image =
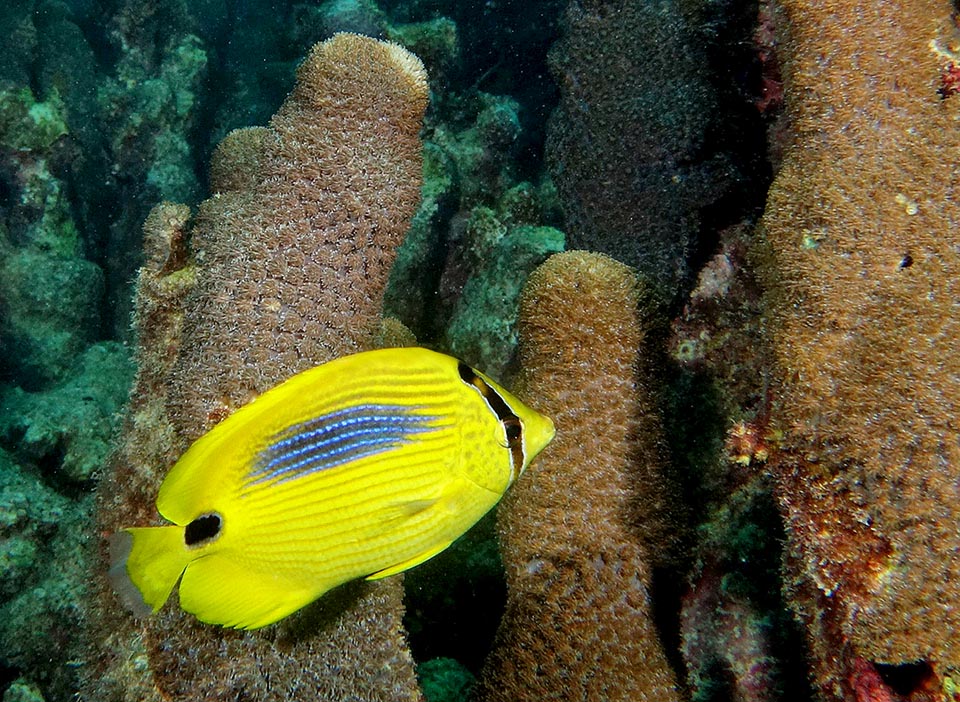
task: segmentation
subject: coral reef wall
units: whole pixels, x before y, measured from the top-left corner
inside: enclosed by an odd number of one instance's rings
[[[750,221],[721,232],[721,248],[700,273],[698,283],[679,316],[672,320],[671,355],[681,373],[672,380],[663,412],[674,464],[685,489],[683,494],[694,507],[695,541],[684,553],[689,557],[685,588],[680,589],[680,634],[686,687],[693,702],[724,699],[739,702],[811,699],[802,637],[782,598],[781,573],[783,532],[773,493],[773,481],[766,463],[777,434],[770,426],[769,372],[771,355],[763,339],[762,293],[748,260],[755,228]],[[671,611],[660,588],[657,600],[662,611]]]
[[[100,528],[105,534],[125,525],[158,522],[153,502],[162,476],[186,445],[251,397],[301,370],[344,353],[375,347],[381,327],[380,307],[390,265],[418,202],[421,170],[419,131],[427,100],[426,76],[418,59],[398,46],[353,35],[339,35],[313,49],[298,71],[296,87],[268,126],[231,133],[218,149],[212,169],[213,197],[203,203],[192,228],[185,207],[166,204],[156,207],[145,227],[147,262],[140,275],[137,294],[138,371],[125,438],[100,491]],[[136,623],[116,612],[116,602],[102,584],[85,690],[89,699],[230,699],[268,700],[319,699],[414,700],[420,698],[402,630],[402,579],[393,578],[377,583],[354,583],[273,627],[247,634],[203,625],[178,609],[174,597],[157,616]]]
[[[41,97],[26,83],[7,82],[17,71],[9,64],[0,67],[0,691],[22,670],[57,697],[66,699],[75,688],[76,666],[67,664],[78,653],[77,626],[83,616],[81,584],[87,580],[86,561],[76,556],[89,540],[93,500],[89,490],[109,451],[117,415],[124,402],[132,370],[124,345],[103,338],[105,276],[83,234],[67,175],[78,154],[63,98],[54,90]],[[22,29],[5,25],[6,40],[26,42]],[[3,49],[2,65],[16,55]]]
[[[659,429],[647,360],[638,355],[650,324],[649,295],[640,289],[634,270],[603,255],[574,251],[553,256],[532,274],[523,293],[519,323],[521,367],[518,391],[556,422],[557,438],[505,497],[497,514],[508,587],[507,608],[481,682],[481,700],[678,700],[680,695],[672,669],[668,665],[652,618],[650,592],[652,569],[675,542],[676,524],[670,519]]]
[[[62,176],[66,164],[76,156],[67,137],[66,108],[57,94],[44,101],[36,98],[30,89],[0,82],[0,189],[13,195],[11,204],[3,209],[0,223],[0,376],[12,376],[29,389],[37,389],[64,379],[81,350],[98,337],[101,313],[98,305],[104,294],[104,272],[84,255],[88,253],[73,214],[68,184]]]
[[[774,462],[778,496],[787,531],[786,591],[795,612],[807,629],[816,682],[825,696],[853,700],[937,697],[952,694],[960,667],[960,532],[958,413],[960,404],[960,251],[958,99],[952,89],[960,46],[955,5],[945,0],[830,1],[781,0],[776,18],[790,132],[782,168],[770,192],[762,225],[763,244],[757,256],[768,292],[765,303],[776,360],[776,421],[786,434]]]
[[[0,16],[0,698],[18,700],[397,699],[462,702],[474,686],[484,699],[571,698],[767,702],[816,699],[858,702],[956,702],[960,697],[958,483],[957,183],[960,46],[954,0],[498,0],[10,0]],[[250,635],[199,625],[171,603],[148,621],[129,619],[103,582],[105,537],[121,525],[156,523],[156,487],[191,440],[265,388],[309,365],[373,345],[410,343],[382,314],[399,317],[424,345],[446,350],[512,386],[522,359],[519,392],[558,420],[558,439],[490,515],[440,556],[398,579],[346,585],[276,626]],[[417,54],[431,73],[431,106],[418,141],[426,93],[415,62],[377,42],[340,38],[311,56],[289,101],[296,66],[315,43],[343,29],[398,42]],[[518,323],[521,290],[531,270],[568,245],[613,255],[645,276],[596,254],[563,255],[533,276]],[[137,382],[113,458],[107,459],[134,368]],[[668,300],[673,329],[652,325],[649,299]],[[495,542],[500,528],[507,579]]]

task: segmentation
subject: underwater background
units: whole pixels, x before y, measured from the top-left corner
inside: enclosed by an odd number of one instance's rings
[[[960,700],[960,446],[958,441],[960,202],[960,35],[954,3],[934,0],[602,0],[330,0],[323,2],[227,0],[12,0],[0,8],[0,686],[3,700],[312,699],[764,701],[820,698],[877,702]],[[255,365],[294,372],[300,360],[409,340],[454,355],[512,387],[557,420],[558,440],[489,515],[447,551],[387,584],[347,586],[263,634],[208,628],[168,611],[148,625],[127,619],[105,587],[105,536],[125,516],[153,520],[156,480],[178,452],[197,425],[216,422],[264,379]],[[288,177],[259,151],[267,133],[233,129],[266,125],[295,132],[299,117],[288,100],[305,55],[339,31],[400,43],[424,62],[431,96],[422,124],[422,178],[387,182],[421,156],[352,153],[349,124],[382,116],[358,109],[290,141],[333,151],[323,164],[389,170],[377,202],[403,242],[384,253],[381,242],[338,259],[344,304],[299,311],[297,332],[211,320],[203,333],[190,330],[191,309],[242,320],[243,302],[270,307],[261,280],[229,279],[226,259],[291,253],[257,235],[280,212],[257,211],[232,235],[264,189]],[[335,252],[340,210],[353,217],[366,195],[348,183],[320,196]],[[333,289],[300,258],[288,256],[273,275],[293,287]],[[216,408],[175,388],[222,384],[225,400]],[[250,345],[233,366],[228,343],[207,354],[206,342],[239,333]],[[407,330],[367,333],[372,317],[402,321]],[[311,332],[334,340],[309,353]],[[383,96],[382,75],[367,76],[373,94]]]

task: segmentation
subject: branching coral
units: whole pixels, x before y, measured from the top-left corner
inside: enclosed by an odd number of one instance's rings
[[[887,695],[926,697],[932,689],[947,689],[960,667],[960,534],[958,411],[960,407],[960,314],[960,256],[957,155],[960,151],[956,100],[938,93],[943,63],[936,47],[956,44],[955,7],[946,0],[908,0],[847,2],[782,0],[777,18],[791,136],[780,173],[769,194],[762,230],[765,240],[759,257],[768,293],[766,303],[777,366],[777,420],[787,434],[773,462],[788,539],[786,591],[809,636],[816,681],[824,693],[852,700],[881,699],[879,680]]]
[[[249,398],[301,370],[344,353],[374,347],[380,335],[380,308],[389,268],[418,201],[421,169],[419,131],[427,100],[426,77],[418,60],[398,46],[351,35],[340,35],[315,47],[298,71],[297,86],[266,129],[244,130],[224,140],[214,160],[212,185],[217,194],[202,204],[196,223],[190,228],[187,208],[166,204],[155,209],[145,225],[147,263],[140,273],[137,298],[138,372],[124,440],[100,491],[100,526],[106,534],[123,525],[157,522],[153,501],[163,473],[185,446]],[[412,661],[401,632],[402,582],[397,577],[374,584],[357,584],[340,590],[277,625],[251,634],[203,626],[171,604],[148,621],[134,623],[113,611],[117,603],[101,585],[98,623],[90,633],[92,645],[101,651],[90,664],[87,691],[91,699],[323,699],[418,700]]]

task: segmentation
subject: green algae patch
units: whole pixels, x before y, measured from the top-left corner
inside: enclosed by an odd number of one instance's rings
[[[66,108],[57,90],[53,89],[45,101],[37,101],[30,89],[25,87],[15,87],[8,84],[0,87],[0,146],[19,151],[46,151],[59,139],[69,133],[66,118]]]

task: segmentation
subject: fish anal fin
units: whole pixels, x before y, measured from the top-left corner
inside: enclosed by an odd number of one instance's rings
[[[182,577],[179,590],[181,607],[203,622],[241,629],[256,629],[278,621],[318,598],[326,588],[320,587],[307,589],[237,562],[224,553],[212,553],[190,563]]]
[[[417,555],[402,562],[376,572],[366,577],[367,580],[378,580],[405,571],[426,561],[449,547],[452,541],[447,541],[436,545]]]

